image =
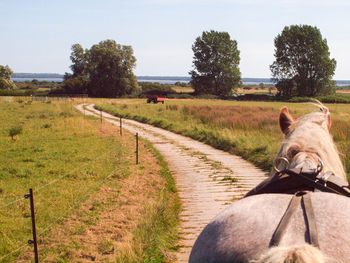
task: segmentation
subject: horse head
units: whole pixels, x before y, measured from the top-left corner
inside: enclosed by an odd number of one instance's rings
[[[337,176],[346,179],[346,175],[337,150],[329,130],[331,126],[331,121],[329,109],[317,101],[314,105],[318,106],[320,111],[307,114],[295,120],[286,107],[282,108],[280,113],[279,120],[280,129],[285,136],[280,149],[275,160],[275,169],[279,170],[284,169],[288,166],[291,168],[318,169],[321,165],[324,171],[331,171]]]

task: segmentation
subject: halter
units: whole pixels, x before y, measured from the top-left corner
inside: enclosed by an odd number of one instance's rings
[[[305,170],[302,168],[293,168],[289,169],[289,160],[284,157],[280,157],[275,160],[274,165],[274,169],[276,173],[273,177],[283,178],[283,176],[288,176],[294,179],[299,182],[304,184],[311,189],[304,189],[307,190],[318,190],[324,192],[329,192],[346,196],[350,198],[350,189],[348,183],[339,177],[336,177],[332,171],[327,171],[322,173],[324,166],[322,160],[318,157],[318,166],[314,169]],[[285,168],[283,170],[276,168],[282,162],[286,163],[285,164]]]
[[[273,165],[273,169],[278,173],[281,173],[288,169],[290,164],[289,160],[285,157],[280,157],[276,158]],[[324,165],[321,159],[319,158],[318,157],[318,162],[319,162],[316,169],[315,168],[315,173],[317,173],[317,176],[323,169]],[[282,170],[278,169],[277,166],[284,162],[285,164],[285,168]]]

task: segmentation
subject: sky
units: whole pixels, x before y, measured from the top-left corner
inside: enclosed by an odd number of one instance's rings
[[[228,32],[233,40],[237,41],[240,52],[240,68],[242,77],[271,78],[270,66],[274,60],[274,38],[281,33],[285,26],[305,24],[315,26],[320,29],[322,36],[327,39],[331,57],[336,59],[337,63],[334,80],[350,80],[350,74],[350,1],[346,0],[177,0],[37,0],[0,0],[0,65],[9,65],[14,72],[47,73],[60,73],[69,72],[71,47],[75,43],[81,44],[85,49],[106,39],[113,39],[119,44],[132,46],[137,62],[134,71],[137,76],[189,76],[188,72],[193,69],[193,57],[192,46],[195,40],[204,31],[216,30]]]

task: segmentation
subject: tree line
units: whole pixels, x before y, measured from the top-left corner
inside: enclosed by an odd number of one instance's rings
[[[336,66],[335,58],[330,58],[330,54],[326,39],[322,38],[319,28],[307,25],[292,25],[285,27],[281,33],[274,38],[275,51],[274,55],[275,60],[270,67],[273,81],[276,85],[279,96],[291,97],[296,96],[314,96],[331,94],[335,92],[333,78]],[[140,90],[136,77],[133,71],[136,65],[136,60],[132,47],[118,44],[113,40],[106,40],[92,46],[90,49],[85,49],[79,44],[72,45],[70,58],[72,62],[70,68],[73,73],[65,73],[63,85],[65,93],[86,93],[93,97],[119,97],[127,95],[137,94]],[[228,33],[211,30],[203,32],[201,36],[197,37],[192,47],[193,55],[193,69],[189,73],[191,77],[191,82],[196,94],[212,94],[222,96],[231,96],[241,84],[241,73],[239,68],[240,56],[237,41],[232,39]],[[10,77],[13,72],[8,66],[0,66],[0,89],[14,89]]]

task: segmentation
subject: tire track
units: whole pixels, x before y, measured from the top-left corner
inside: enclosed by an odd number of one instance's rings
[[[131,120],[123,119],[123,128],[133,133],[138,132],[138,135],[150,141],[154,146],[164,157],[175,179],[182,206],[180,217],[181,222],[180,227],[180,249],[175,255],[178,262],[188,262],[189,255],[192,247],[197,237],[202,230],[215,216],[229,205],[236,200],[241,198],[245,193],[266,178],[266,174],[262,171],[243,159],[189,138],[146,124],[141,123]],[[105,120],[119,126],[119,119],[103,111],[102,115]],[[85,114],[89,115],[100,116],[100,112],[94,109],[92,104],[86,106]],[[83,105],[81,104],[76,107],[83,113]]]

